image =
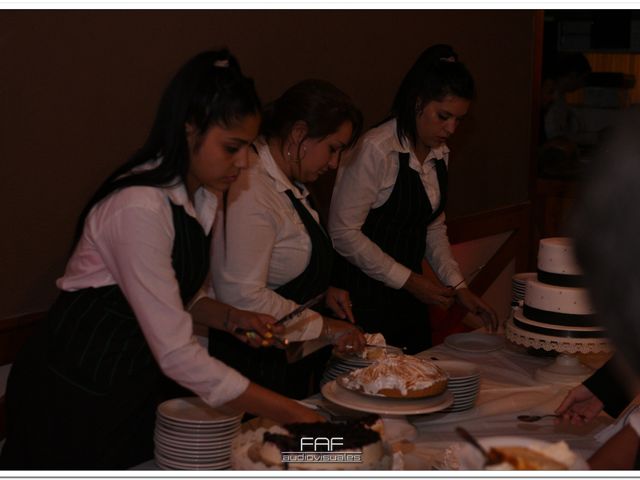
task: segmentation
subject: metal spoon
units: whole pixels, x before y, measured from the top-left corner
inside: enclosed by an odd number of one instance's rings
[[[465,429],[461,427],[456,427],[455,432],[465,440],[479,450],[485,459],[485,465],[492,465],[500,463],[503,461],[502,455],[498,452],[492,449],[491,452],[487,452],[482,445],[478,442],[476,438],[472,435]]]
[[[546,414],[544,415],[521,415],[517,416],[517,420],[524,422],[536,422],[546,417],[561,418],[562,416],[563,415],[555,414]],[[584,415],[576,415],[583,420],[586,418]]]

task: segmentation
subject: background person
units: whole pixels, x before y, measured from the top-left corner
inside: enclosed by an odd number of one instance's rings
[[[635,221],[636,207],[640,202],[640,117],[637,111],[628,113],[606,147],[601,150],[590,168],[589,174],[583,185],[581,197],[576,207],[573,232],[576,244],[577,259],[584,271],[591,298],[599,319],[605,327],[621,358],[632,373],[622,380],[624,386],[633,394],[640,372],[640,256],[638,252],[638,239],[640,235],[640,222]],[[640,414],[637,410],[629,416],[629,424],[615,435],[588,460],[592,469],[628,469],[637,468],[640,422]]]

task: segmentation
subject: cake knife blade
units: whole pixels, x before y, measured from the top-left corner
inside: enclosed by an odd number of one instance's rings
[[[289,313],[285,315],[276,321],[273,325],[278,325],[283,323],[295,317],[299,314],[306,309],[316,305],[325,297],[326,293],[327,292],[323,292],[297,307]]]
[[[455,285],[451,288],[455,289],[468,279],[469,279],[478,273],[484,268],[485,264],[482,264],[468,275]]]

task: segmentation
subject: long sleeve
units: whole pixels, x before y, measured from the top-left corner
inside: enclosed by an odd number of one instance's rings
[[[139,202],[135,196],[135,189],[131,188],[122,192],[111,208],[97,209],[93,224],[97,226],[93,234],[95,247],[105,266],[121,289],[134,312],[152,352],[161,369],[167,376],[200,396],[212,406],[220,405],[239,396],[248,387],[248,380],[236,371],[209,355],[198,343],[193,335],[192,318],[184,308],[172,265],[171,254],[174,236],[172,225],[167,219],[168,201],[158,192],[159,199],[151,205]]]
[[[239,308],[268,314],[280,318],[295,309],[298,304],[279,295],[269,283],[270,275],[285,276],[287,271],[298,264],[308,262],[310,246],[305,247],[294,240],[292,244],[300,247],[291,249],[288,261],[278,262],[274,250],[279,249],[283,232],[283,221],[279,214],[280,193],[264,184],[258,176],[244,171],[228,193],[226,213],[224,227],[215,232],[212,253],[212,269],[213,287],[219,300]],[[322,327],[322,316],[311,310],[306,310],[297,318],[286,325],[286,337],[292,341],[305,340],[319,337]]]
[[[348,261],[360,268],[364,273],[392,288],[399,289],[405,284],[411,273],[409,269],[397,262],[364,234],[361,229],[369,212],[373,207],[380,191],[384,186],[385,172],[389,168],[388,161],[384,154],[373,145],[363,142],[351,158],[340,167],[332,197],[329,219],[329,230],[336,251]]]
[[[445,214],[441,213],[428,227],[427,232],[425,258],[443,284],[451,286],[460,284],[459,288],[465,288],[464,278],[461,273],[459,266],[453,256],[447,233],[447,229],[445,221]]]

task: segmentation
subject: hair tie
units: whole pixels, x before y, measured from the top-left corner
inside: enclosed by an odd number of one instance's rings
[[[228,68],[229,66],[229,60],[227,59],[221,59],[214,61],[213,66],[214,64],[214,67],[224,68]]]
[[[454,56],[450,56],[446,57],[442,57],[438,60],[448,62],[455,63],[456,61]]]

